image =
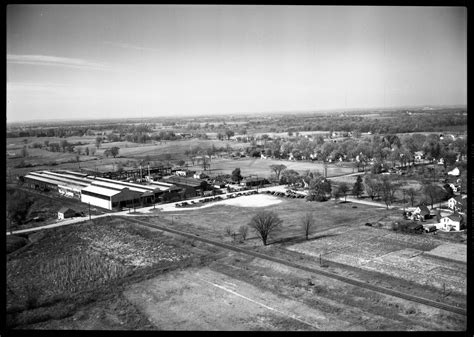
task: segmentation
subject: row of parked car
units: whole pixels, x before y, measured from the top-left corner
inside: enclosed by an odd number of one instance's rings
[[[215,197],[210,197],[198,200],[184,201],[180,203],[176,203],[174,207],[186,207],[209,202],[222,200],[225,199],[221,196],[213,196]],[[252,191],[250,191],[235,193],[228,195],[227,198],[236,198],[234,197],[256,194],[259,192],[255,190]]]
[[[301,194],[294,193],[290,193],[274,191],[266,191],[267,194],[269,194],[280,197],[295,198],[293,199],[300,198],[305,198],[305,196]]]
[[[229,198],[234,198],[240,196],[246,196],[256,194],[258,194],[258,191],[256,190],[251,190],[253,191],[240,192],[231,194],[226,197]]]

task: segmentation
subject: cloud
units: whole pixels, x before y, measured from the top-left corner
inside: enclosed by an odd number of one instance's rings
[[[143,51],[158,51],[160,50],[156,48],[144,47],[139,46],[135,45],[126,43],[114,42],[108,41],[104,41],[104,44],[110,45],[118,47],[125,49],[129,49]]]
[[[88,69],[105,70],[109,68],[107,65],[101,63],[93,62],[81,59],[52,56],[42,55],[27,55],[7,54],[7,63],[18,64],[38,65],[43,66],[52,66],[69,67],[81,69]]]

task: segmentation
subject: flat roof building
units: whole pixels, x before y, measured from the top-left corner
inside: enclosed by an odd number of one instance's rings
[[[92,205],[110,210],[116,209],[120,209],[124,207],[132,207],[140,205],[140,192],[132,191],[127,188],[120,190],[112,189],[104,187],[96,186],[88,186],[82,190],[81,195],[81,202],[88,203]]]

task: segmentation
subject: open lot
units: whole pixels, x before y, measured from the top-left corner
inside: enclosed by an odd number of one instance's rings
[[[269,166],[274,165],[285,165],[289,169],[302,173],[308,170],[313,172],[318,171],[323,174],[325,169],[321,163],[305,161],[294,161],[270,159],[253,158],[231,159],[220,158],[211,160],[211,168],[210,173],[229,174],[236,168],[240,168],[242,176],[251,176],[268,177],[273,173]],[[334,165],[328,165],[327,172],[328,176],[340,175],[355,172],[353,168],[346,165]]]
[[[355,331],[378,330],[405,330],[460,329],[463,323],[463,318],[444,314],[438,310],[355,287],[330,279],[263,260],[233,254],[214,263],[207,267],[174,271],[130,286],[124,292],[124,296],[140,310],[156,328],[168,330],[285,330]]]
[[[279,203],[267,205],[264,209],[276,212],[283,222],[281,231],[277,233],[271,238],[270,243],[293,240],[302,240],[304,236],[301,227],[301,219],[306,212],[312,212],[316,220],[315,231],[325,230],[341,226],[345,227],[358,226],[366,222],[376,222],[386,215],[397,211],[386,211],[382,215],[379,209],[371,206],[348,203],[336,203],[332,201],[322,202],[308,202],[303,199],[290,199],[258,194],[260,195],[244,196],[225,201],[231,203],[245,203],[246,207],[244,211],[241,206],[221,205],[224,201],[216,203],[211,207],[201,208],[186,208],[175,211],[157,213],[160,218],[164,217],[169,220],[173,217],[175,223],[175,228],[207,235],[211,238],[218,238],[224,240],[232,240],[224,236],[225,227],[230,226],[233,231],[237,232],[239,227],[248,223],[253,215],[260,209],[257,204],[253,207],[252,203],[244,200],[262,199],[267,202],[274,201]],[[261,245],[261,242],[251,230],[245,245]],[[150,221],[161,221],[152,217]]]

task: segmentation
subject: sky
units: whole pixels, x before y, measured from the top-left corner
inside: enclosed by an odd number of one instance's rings
[[[408,106],[467,105],[467,10],[463,7],[272,6],[176,5],[8,5],[7,13],[7,122],[56,119],[139,118],[166,116],[225,114],[236,116],[249,113]]]

